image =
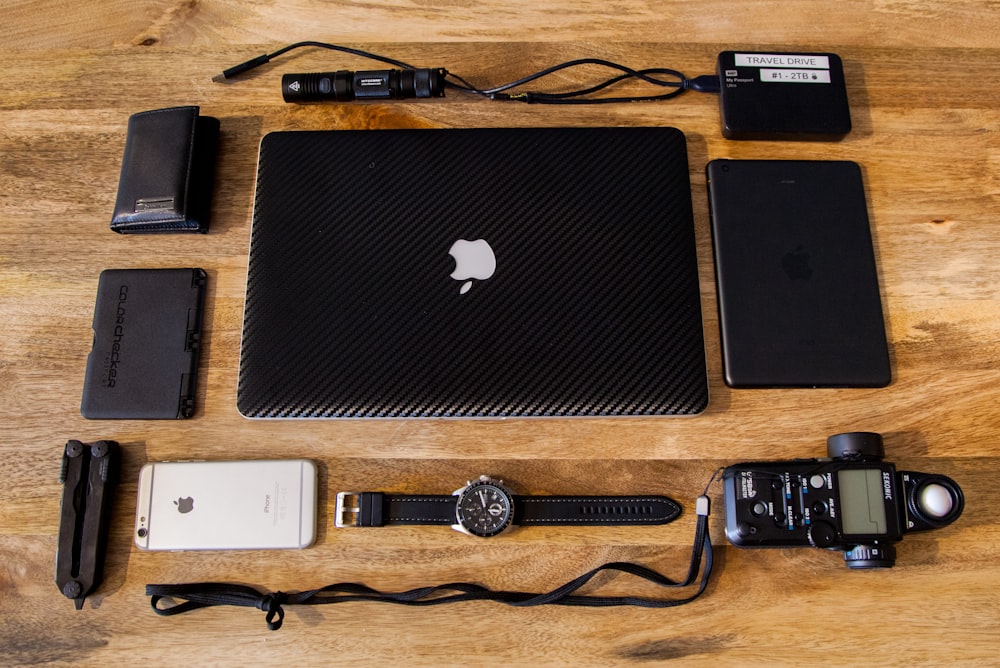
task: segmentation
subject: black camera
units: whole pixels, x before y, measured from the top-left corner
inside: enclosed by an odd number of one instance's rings
[[[943,475],[896,470],[894,465],[883,461],[884,447],[880,433],[853,432],[831,436],[827,442],[828,458],[738,464],[726,468],[723,475],[727,539],[738,547],[791,547],[808,546],[843,551],[846,564],[851,569],[888,568],[895,564],[895,544],[908,532],[941,528],[954,522],[964,510],[964,497],[960,487],[951,479]]]

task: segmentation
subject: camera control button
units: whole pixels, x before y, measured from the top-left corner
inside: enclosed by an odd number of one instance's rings
[[[822,475],[816,474],[811,476],[809,480],[810,486],[816,489],[822,489],[826,484],[826,478]]]
[[[737,531],[740,536],[746,537],[756,533],[756,528],[750,524],[746,522],[741,522],[737,524]]]
[[[826,522],[816,522],[811,525],[808,531],[808,540],[814,546],[820,548],[829,548],[836,542],[836,531],[833,526]]]
[[[767,514],[768,508],[768,504],[763,501],[758,501],[752,505],[751,511],[754,515],[759,517]]]
[[[822,515],[826,514],[829,508],[827,503],[823,501],[817,501],[813,503],[811,508],[814,515]]]
[[[848,568],[857,569],[889,568],[894,565],[896,556],[895,547],[889,543],[885,545],[859,545],[850,550],[844,551],[844,559]]]

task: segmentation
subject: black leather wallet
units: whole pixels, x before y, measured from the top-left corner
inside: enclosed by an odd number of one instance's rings
[[[136,113],[130,117],[114,214],[110,226],[114,232],[124,233],[208,232],[219,125],[218,119],[199,115],[199,106],[185,106]]]

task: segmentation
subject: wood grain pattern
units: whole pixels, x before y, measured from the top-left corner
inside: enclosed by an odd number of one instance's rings
[[[503,661],[517,665],[717,665],[996,664],[1000,570],[1000,441],[1000,312],[996,260],[1000,253],[1000,81],[994,76],[1000,11],[993,1],[683,2],[564,0],[465,3],[437,0],[278,3],[272,0],[16,1],[0,9],[0,237],[0,661],[7,665],[112,663],[369,665],[401,660],[417,666]],[[712,404],[704,415],[689,419],[249,422],[235,411],[238,353],[257,143],[270,130],[302,129],[671,124],[688,136]],[[705,598],[674,610],[514,609],[484,602],[424,610],[368,604],[289,609],[283,630],[270,634],[257,610],[218,609],[167,619],[150,612],[144,584],[221,579],[292,591],[352,580],[388,590],[459,580],[515,589],[547,590],[607,560],[637,561],[679,578],[686,568],[694,525],[693,502],[715,468],[738,460],[820,456],[826,435],[851,429],[883,432],[890,459],[902,468],[945,473],[960,482],[968,498],[964,516],[948,529],[906,537],[895,568],[884,572],[847,572],[838,554],[812,550],[739,551],[725,545],[718,485],[712,528],[718,568]],[[894,383],[881,390],[733,391],[723,384],[703,165],[718,157],[848,159],[863,165],[890,336]],[[431,102],[291,106],[280,101],[281,72],[365,68],[365,61],[320,51],[300,51],[234,84],[213,84],[211,76],[251,57],[301,39],[330,39],[428,66],[445,66],[477,83],[499,83],[574,57],[603,57],[637,66],[671,66],[691,75],[713,71],[717,52],[727,48],[828,49],[845,60],[855,130],[838,143],[731,142],[721,138],[716,100],[693,92],[666,103],[560,108],[494,103],[457,93]],[[203,266],[210,275],[197,416],[186,422],[88,422],[78,415],[97,278],[104,267]],[[308,457],[320,463],[322,520],[316,546],[300,552],[141,553],[130,542],[137,473],[146,460]],[[445,493],[481,472],[496,473],[531,494],[664,492],[686,505],[682,519],[661,528],[527,528],[486,544],[433,526],[356,531],[332,529],[333,495],[344,488]],[[129,114],[179,104],[196,104],[223,123],[211,235],[125,238],[108,231]],[[125,450],[123,481],[116,499],[104,584],[79,612],[51,583],[58,525],[60,448],[68,438],[118,440]],[[591,591],[661,595],[623,575],[599,577]],[[545,82],[546,90],[585,83],[597,73],[579,70]]]

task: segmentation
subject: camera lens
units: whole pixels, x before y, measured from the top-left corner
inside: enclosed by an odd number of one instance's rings
[[[137,533],[140,538],[145,538],[148,534],[147,530],[145,528],[142,528],[138,529]]]

